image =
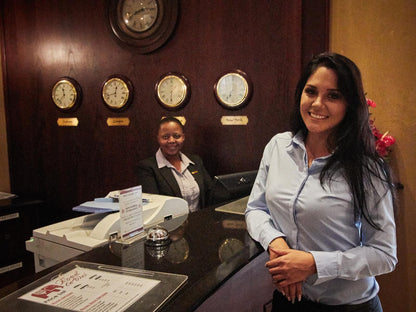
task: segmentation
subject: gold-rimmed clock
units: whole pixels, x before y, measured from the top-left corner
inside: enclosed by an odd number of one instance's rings
[[[143,54],[151,52],[162,46],[169,38],[173,32],[177,21],[179,4],[177,0],[147,0],[143,1],[133,0],[108,0],[108,13],[111,28],[116,37],[124,44],[134,47],[136,51]]]
[[[51,95],[54,103],[60,110],[65,111],[72,111],[78,107],[81,101],[82,96],[82,92],[81,88],[79,84],[75,79],[68,77],[62,77],[55,83],[52,89]]]
[[[187,78],[183,75],[179,73],[174,72],[170,72],[161,76],[157,82],[155,86],[155,94],[156,98],[160,105],[165,108],[169,110],[178,110],[184,107],[188,103],[191,93],[191,89],[190,84]]]
[[[253,88],[251,81],[248,75],[244,72],[240,70],[236,69],[237,70],[232,70],[222,74],[217,80],[214,86],[214,93],[215,97],[219,104],[228,109],[236,110],[241,108],[247,104],[252,96]]]
[[[126,109],[131,103],[133,99],[134,95],[134,90],[133,85],[129,79],[125,76],[116,74],[108,77],[102,86],[102,98],[107,107],[113,110],[118,111]]]

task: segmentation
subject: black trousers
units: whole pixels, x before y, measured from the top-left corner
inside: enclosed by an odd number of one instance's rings
[[[285,297],[279,292],[275,289],[273,296],[272,312],[339,312],[381,312],[383,311],[380,300],[377,296],[370,300],[361,304],[353,305],[327,305],[313,302],[304,298],[299,302],[297,301],[293,304]]]

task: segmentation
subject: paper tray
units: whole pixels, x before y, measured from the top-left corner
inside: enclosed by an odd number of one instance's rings
[[[215,211],[229,213],[233,214],[244,215],[247,205],[249,197],[250,196],[247,196],[229,203],[219,207],[215,208]]]
[[[188,277],[183,275],[135,269],[80,261],[74,261],[45,276],[7,296],[0,300],[0,311],[28,311],[32,312],[41,311],[61,311],[66,309],[58,306],[57,302],[65,300],[72,304],[74,300],[85,301],[79,308],[88,306],[88,290],[92,293],[98,293],[97,300],[90,300],[92,305],[106,296],[108,311],[158,311],[186,282]],[[143,286],[139,283],[154,285],[138,298],[137,294]],[[111,302],[116,302],[111,296],[120,301],[117,306],[111,308]],[[84,287],[82,293],[75,294],[79,287]],[[101,284],[94,283],[94,278],[101,279]],[[68,284],[67,278],[73,282]],[[98,295],[106,293],[103,297]],[[130,297],[130,302],[125,298]],[[83,279],[78,277],[87,276]],[[132,296],[133,292],[137,296]],[[74,311],[78,309],[70,308]]]

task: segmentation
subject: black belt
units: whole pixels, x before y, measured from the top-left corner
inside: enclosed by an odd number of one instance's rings
[[[292,305],[292,302],[288,301],[286,297],[276,290],[273,296],[273,303],[272,312],[383,312],[379,298],[377,296],[365,302],[360,304],[342,305],[328,305],[314,302],[304,298],[300,301],[296,301]]]

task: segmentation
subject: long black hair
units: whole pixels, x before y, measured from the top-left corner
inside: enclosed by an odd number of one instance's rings
[[[326,181],[330,182],[332,177],[337,171],[341,170],[349,186],[353,198],[354,212],[356,220],[362,216],[376,229],[380,229],[369,214],[367,203],[367,192],[377,195],[376,189],[372,182],[372,178],[376,177],[386,184],[392,193],[394,202],[394,189],[389,168],[387,164],[375,149],[375,139],[369,124],[369,111],[363,87],[360,71],[353,61],[344,56],[334,53],[325,52],[314,57],[307,65],[298,82],[295,93],[295,106],[291,121],[291,132],[296,135],[300,130],[306,139],[308,131],[300,113],[300,102],[303,90],[309,77],[320,67],[331,69],[336,73],[338,81],[338,88],[343,95],[347,103],[347,108],[345,117],[328,139],[327,143],[328,147],[333,153],[324,167],[320,175],[321,186]]]

